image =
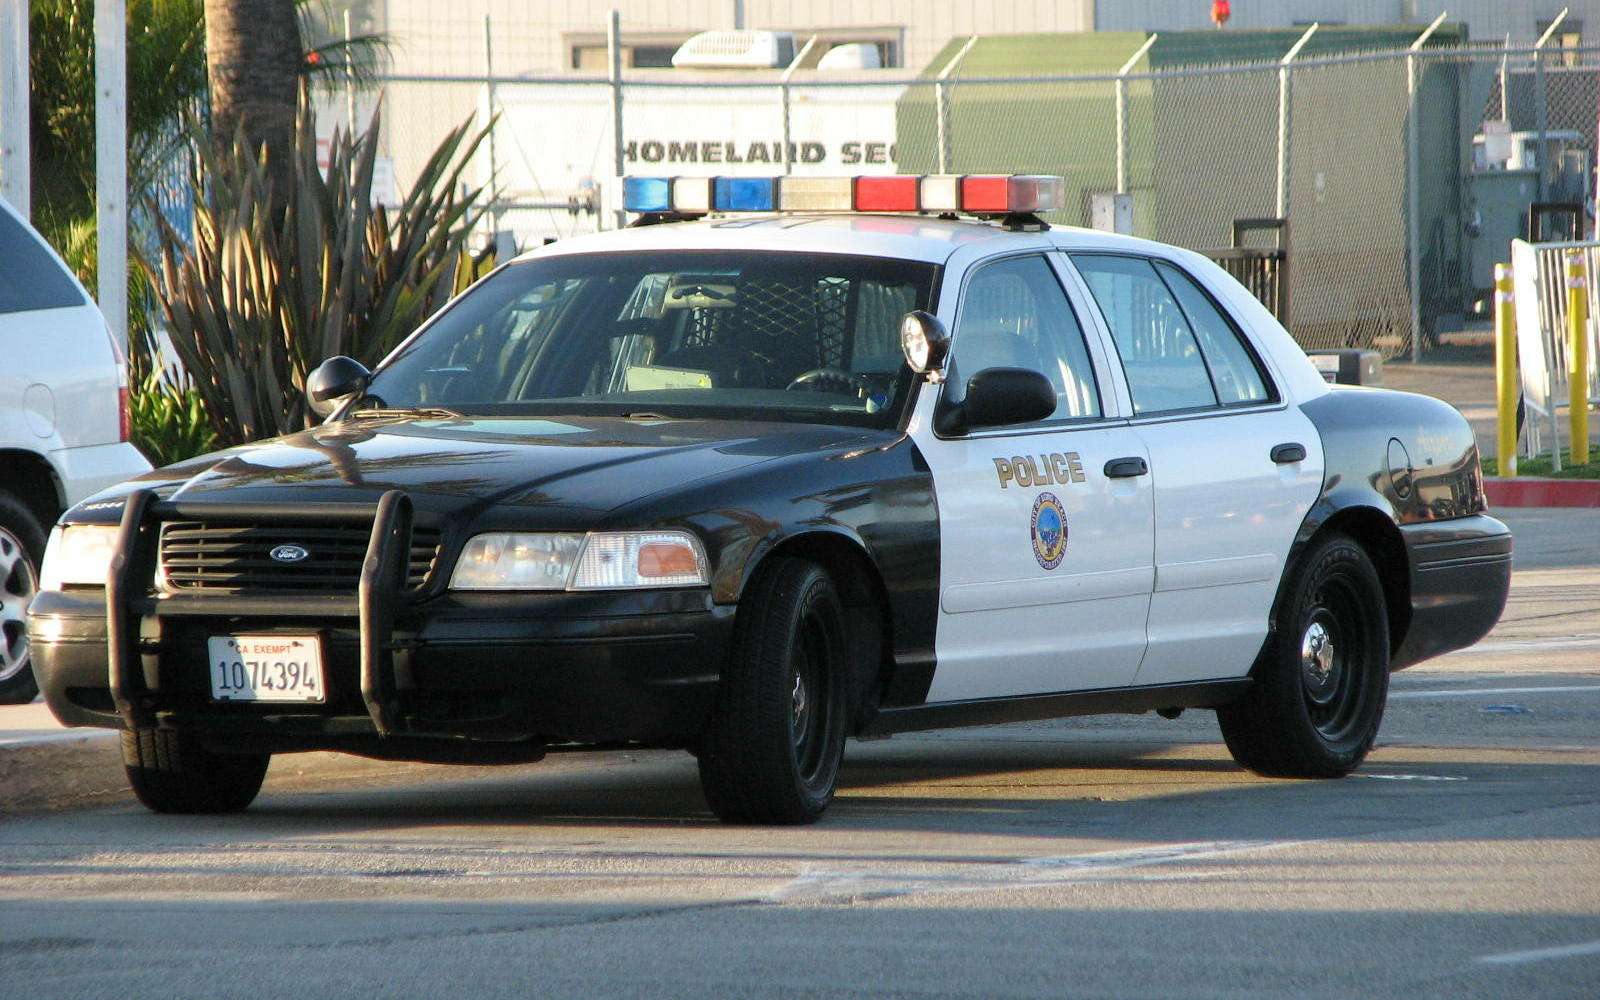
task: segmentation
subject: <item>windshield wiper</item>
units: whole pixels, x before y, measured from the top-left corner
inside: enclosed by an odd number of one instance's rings
[[[366,418],[372,419],[421,418],[444,419],[463,419],[463,414],[447,408],[435,406],[419,406],[417,407],[378,407],[355,410],[346,415],[346,419]]]

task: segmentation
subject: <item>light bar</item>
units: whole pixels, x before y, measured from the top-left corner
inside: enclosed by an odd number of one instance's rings
[[[718,211],[774,211],[777,207],[777,196],[778,178],[716,177],[713,182],[712,207]]]
[[[1005,214],[1025,212],[1041,212],[1059,209],[1065,202],[1064,181],[1061,177],[1044,175],[969,175],[961,178],[961,210],[968,213],[989,214]]]
[[[855,211],[915,212],[919,207],[918,189],[920,180],[915,176],[896,175],[892,176],[863,176],[855,179]]]
[[[851,211],[854,207],[854,179],[847,177],[789,177],[783,178],[779,188],[779,208],[783,211]]]
[[[931,175],[920,178],[920,203],[923,211],[955,212],[960,210],[960,177],[956,175]]]
[[[623,203],[627,212],[654,215],[698,216],[713,212],[783,212],[962,213],[979,216],[1032,214],[1059,210],[1066,204],[1065,179],[1050,175],[874,175],[853,177],[623,177]]]
[[[712,179],[705,177],[681,177],[672,179],[671,196],[672,210],[677,213],[690,214],[704,214],[710,210],[712,202]]]

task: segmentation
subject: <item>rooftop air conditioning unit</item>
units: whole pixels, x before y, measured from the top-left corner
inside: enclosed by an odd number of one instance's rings
[[[795,56],[793,33],[753,30],[715,30],[700,33],[687,40],[673,56],[672,63],[675,68],[701,69],[722,68],[755,69],[787,67]]]
[[[883,68],[879,47],[870,43],[847,43],[834,46],[823,55],[817,66],[817,70],[824,71],[873,70]]]

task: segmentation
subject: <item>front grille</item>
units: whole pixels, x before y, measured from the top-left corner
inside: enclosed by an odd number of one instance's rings
[[[355,593],[370,537],[371,526],[364,523],[304,525],[175,521],[162,524],[160,539],[160,559],[167,586],[178,591]],[[437,561],[440,538],[439,529],[413,526],[407,571],[407,588],[416,590],[425,584]],[[306,558],[292,562],[277,561],[268,554],[281,546],[296,546],[306,551]]]

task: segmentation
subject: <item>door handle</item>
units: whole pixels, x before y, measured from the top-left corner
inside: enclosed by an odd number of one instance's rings
[[[1142,476],[1148,474],[1148,466],[1144,458],[1135,456],[1112,459],[1104,465],[1104,473],[1107,478],[1130,478]]]
[[[1299,462],[1305,460],[1307,453],[1305,447],[1299,443],[1291,442],[1277,445],[1271,449],[1270,458],[1275,464],[1287,464]]]

